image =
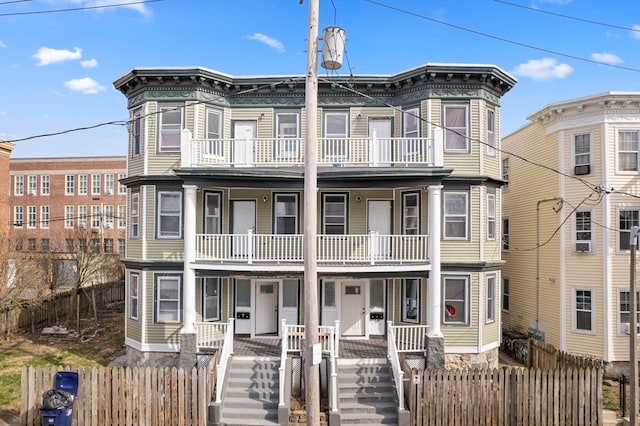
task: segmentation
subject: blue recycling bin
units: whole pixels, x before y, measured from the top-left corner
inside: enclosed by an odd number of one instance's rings
[[[58,371],[54,378],[54,386],[52,390],[46,392],[43,396],[43,404],[40,408],[40,412],[43,426],[72,426],[73,404],[77,395],[78,383],[78,372]]]

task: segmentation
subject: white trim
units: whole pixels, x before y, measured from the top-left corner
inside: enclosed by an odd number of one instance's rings
[[[385,272],[389,273],[398,272],[425,272],[432,271],[433,264],[401,264],[397,265],[374,265],[375,272]],[[243,270],[252,271],[277,272],[304,272],[304,265],[281,265],[275,264],[271,265],[259,264],[254,264],[250,265],[245,263],[241,266]],[[324,266],[319,265],[316,270],[321,273],[342,272],[359,272],[372,272],[372,265],[346,265],[342,266],[338,265]],[[194,269],[205,270],[238,271],[238,264],[219,264],[213,265],[209,263],[202,263],[194,262],[192,266]]]
[[[578,334],[597,335],[596,319],[597,321],[596,312],[597,309],[596,304],[596,292],[595,288],[578,286],[572,288],[571,293],[572,298],[571,303],[571,312],[572,316],[571,325],[571,331]],[[579,291],[590,292],[590,310],[589,310],[591,318],[591,329],[587,330],[577,329],[577,292]]]
[[[611,299],[613,296],[611,286],[613,282],[611,262],[613,258],[611,249],[610,238],[610,230],[607,225],[602,228],[602,256],[603,298],[603,313],[605,320],[610,324],[617,324],[617,322],[611,322]],[[602,123],[600,131],[600,143],[602,164],[600,165],[602,172],[602,176],[609,176],[609,171],[606,159],[607,145],[607,136],[608,127],[607,123]],[[609,362],[613,360],[614,354],[612,339],[616,334],[612,332],[611,326],[608,326],[604,328],[604,361]],[[611,223],[610,215],[611,201],[610,197],[604,197],[601,204],[602,212],[602,223],[607,224]],[[614,317],[617,317],[618,307],[614,311]],[[604,186],[608,186],[606,182]]]
[[[125,338],[125,345],[129,346],[142,352],[180,352],[180,346],[176,344],[149,344],[136,341],[129,338]]]

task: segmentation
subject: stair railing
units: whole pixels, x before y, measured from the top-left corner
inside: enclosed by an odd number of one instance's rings
[[[216,403],[221,403],[222,392],[230,357],[233,353],[234,320],[233,318],[229,318],[228,326],[225,335],[219,362],[216,368],[217,370],[216,395]]]
[[[285,369],[287,357],[288,332],[288,327],[286,324],[286,318],[281,320],[282,325],[281,330],[282,341],[281,346],[281,360],[279,370],[279,406],[285,406],[285,399],[284,401],[285,393]]]
[[[336,327],[332,327],[330,331],[331,334],[329,339],[330,343],[330,352],[329,356],[330,368],[331,375],[330,376],[331,381],[330,384],[330,410],[333,412],[338,412],[339,408],[338,406],[337,391],[337,375],[336,354],[337,350],[335,342],[336,342],[335,336],[338,334],[337,330],[337,323]]]
[[[398,398],[398,410],[405,410],[404,395],[404,373],[401,367],[396,344],[395,332],[392,321],[388,321],[387,346],[387,355],[392,368],[393,375]]]

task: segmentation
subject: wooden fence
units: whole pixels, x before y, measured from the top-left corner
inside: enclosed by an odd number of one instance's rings
[[[189,369],[175,368],[102,367],[98,368],[22,367],[22,390],[20,415],[22,426],[32,426],[41,425],[40,407],[42,403],[42,394],[53,387],[53,379],[57,371],[78,371],[79,379],[78,392],[74,402],[72,424],[80,426],[102,425],[125,426],[139,425],[144,426],[170,425],[183,426],[206,426],[208,406],[213,394],[216,381],[216,369],[217,361],[215,357],[203,367]]]
[[[78,302],[75,289],[70,289],[39,300],[27,301],[20,305],[0,309],[0,335],[8,335],[20,330],[29,330],[33,331],[36,327],[44,325],[58,325],[66,323],[71,323],[77,314]],[[123,281],[112,282],[93,286],[80,288],[80,312],[91,312],[94,298],[97,309],[101,309],[112,303],[125,301],[125,290]]]
[[[527,363],[529,368],[553,369],[576,368],[602,368],[604,364],[602,359],[571,354],[557,350],[552,344],[546,343],[529,337],[528,342],[528,352]]]
[[[582,368],[546,370],[512,367],[492,370],[413,370],[405,371],[405,377],[409,377],[409,381],[405,382],[405,396],[410,409],[412,426],[451,425],[599,425],[603,424],[601,392],[602,382],[602,368]]]

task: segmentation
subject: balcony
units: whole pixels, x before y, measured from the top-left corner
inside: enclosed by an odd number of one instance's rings
[[[434,131],[434,137],[402,138],[318,138],[318,167],[440,167],[443,163],[443,145],[442,130]],[[189,130],[183,130],[181,134],[181,164],[182,168],[275,167],[303,167],[305,162],[304,153],[305,138],[213,139],[193,139]]]
[[[430,270],[428,255],[428,235],[380,235],[376,233],[362,235],[317,235],[317,252],[318,272],[333,271],[337,268],[344,267],[354,271],[359,267],[366,271],[373,267],[377,270]],[[266,234],[255,234],[251,232],[245,234],[196,234],[196,263],[213,263],[219,268],[232,270],[241,265],[249,268],[297,271],[304,271],[303,234],[286,235]]]

